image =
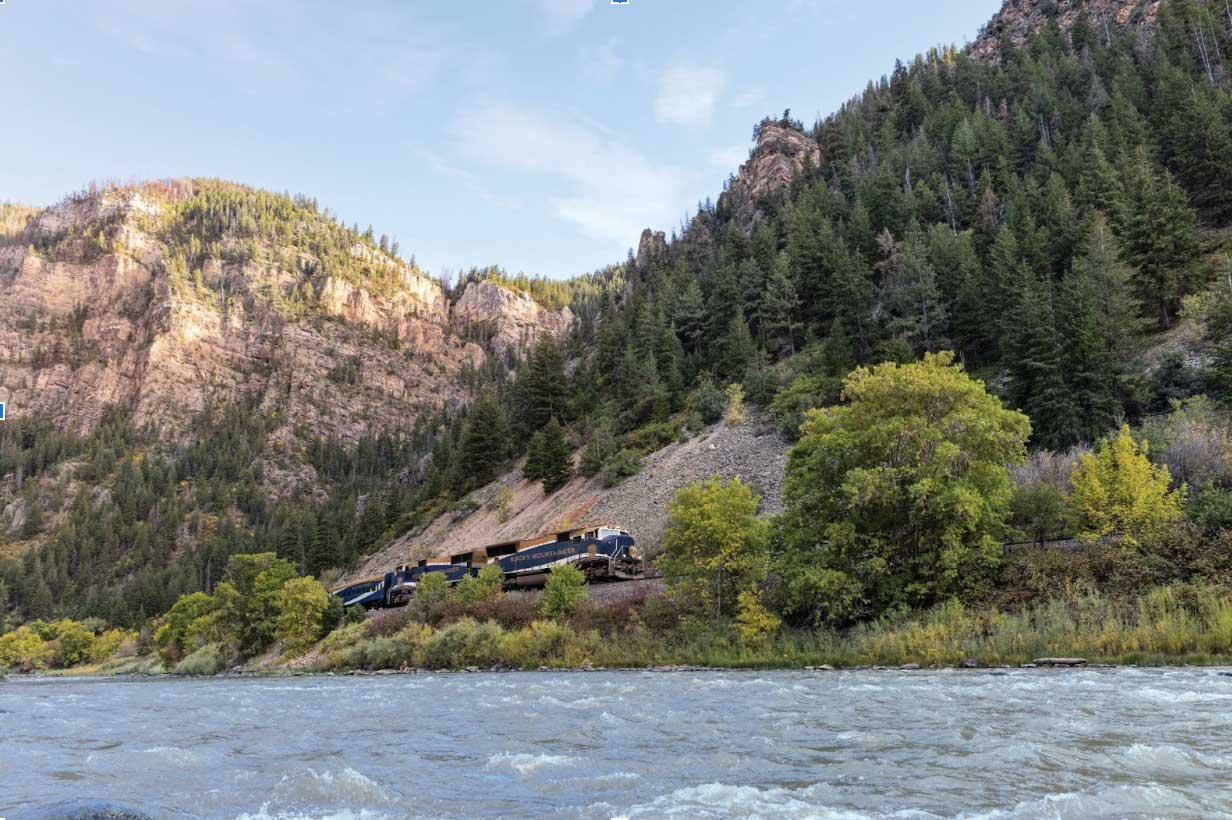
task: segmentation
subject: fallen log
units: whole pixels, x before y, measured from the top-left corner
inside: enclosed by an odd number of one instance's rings
[[[1081,658],[1039,658],[1034,660],[1035,666],[1062,667],[1080,667],[1088,665],[1088,660]]]

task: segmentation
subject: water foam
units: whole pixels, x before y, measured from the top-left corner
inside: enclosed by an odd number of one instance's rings
[[[809,789],[795,790],[724,784],[716,782],[679,789],[668,794],[657,797],[649,803],[636,805],[620,812],[620,816],[630,818],[657,817],[706,818],[724,818],[737,817],[755,820],[762,818],[781,818],[785,820],[868,820],[869,815],[825,806],[809,800]]]
[[[284,775],[275,788],[275,794],[282,803],[293,805],[302,804],[331,804],[354,805],[373,804],[382,805],[391,803],[395,798],[378,783],[359,772],[348,767],[340,771],[318,771],[308,768]]]
[[[543,754],[535,755],[523,753],[501,753],[492,756],[488,759],[487,768],[505,768],[510,769],[524,776],[532,774],[544,768],[572,765],[578,762],[576,758],[568,756]]]

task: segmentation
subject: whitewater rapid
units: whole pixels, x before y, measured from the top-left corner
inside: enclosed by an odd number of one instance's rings
[[[1221,670],[1062,670],[863,672],[494,673],[262,679],[90,680],[11,679],[0,684],[0,818],[49,818],[86,803],[120,804],[138,816],[210,818],[583,818],[959,818],[1232,817],[1232,679]]]

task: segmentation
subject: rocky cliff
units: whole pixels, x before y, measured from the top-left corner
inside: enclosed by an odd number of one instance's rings
[[[748,160],[742,164],[728,189],[720,197],[718,208],[730,210],[741,225],[750,226],[757,218],[757,206],[760,201],[785,189],[797,175],[807,167],[819,168],[821,160],[819,145],[809,135],[788,124],[772,120],[764,120],[759,127],[756,146]]]
[[[1153,21],[1162,0],[1006,0],[1000,11],[993,17],[970,47],[970,52],[975,58],[995,60],[998,55],[1001,39],[1007,36],[1016,46],[1022,46],[1034,34],[1053,22],[1063,31],[1069,31],[1084,13],[1090,26],[1109,32],[1129,26],[1149,26]]]
[[[452,321],[455,328],[482,328],[495,351],[502,354],[510,350],[526,352],[542,333],[558,338],[565,336],[575,319],[569,307],[555,309],[542,305],[531,296],[497,281],[480,281],[468,284],[452,309]]]
[[[572,319],[567,311],[550,311],[495,287],[469,287],[458,305],[451,306],[439,283],[316,210],[316,204],[213,181],[181,181],[104,190],[76,196],[48,209],[5,220],[0,235],[0,400],[8,402],[10,419],[39,416],[80,434],[90,431],[113,405],[130,410],[137,425],[151,427],[168,443],[184,443],[193,418],[210,403],[249,398],[281,420],[274,437],[292,446],[301,437],[336,437],[353,442],[365,433],[408,428],[424,410],[469,400],[462,369],[480,365],[488,351],[458,331],[458,319],[491,327],[498,353],[512,340],[567,331]]]

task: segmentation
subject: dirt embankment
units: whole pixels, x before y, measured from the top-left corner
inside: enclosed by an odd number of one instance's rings
[[[422,530],[398,538],[364,561],[352,577],[378,574],[410,560],[461,551],[481,545],[589,523],[613,523],[631,532],[641,546],[652,554],[658,551],[667,522],[667,504],[679,489],[694,481],[717,475],[727,478],[740,477],[762,496],[762,513],[771,515],[781,511],[781,487],[789,444],[764,419],[754,418],[740,426],[715,425],[682,443],[675,443],[645,458],[643,471],[614,488],[604,488],[601,478],[576,477],[556,494],[545,496],[539,483],[525,482],[519,467],[474,494],[481,507],[471,514],[444,514]],[[495,503],[503,486],[510,491],[507,519],[502,522]]]

